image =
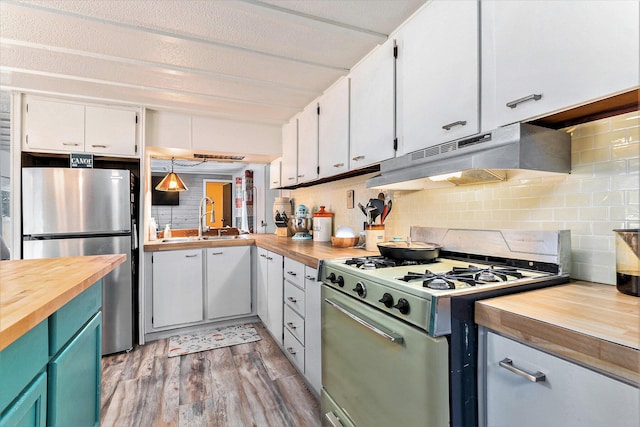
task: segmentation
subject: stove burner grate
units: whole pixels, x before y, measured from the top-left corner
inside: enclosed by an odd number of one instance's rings
[[[365,269],[369,270],[401,266],[420,265],[435,262],[435,260],[426,261],[406,260],[398,260],[381,256],[368,256],[364,257],[356,257],[346,260],[345,264],[361,269]]]
[[[471,265],[467,267],[453,267],[451,271],[443,274],[436,274],[428,270],[423,273],[408,272],[407,274],[398,279],[407,282],[418,280],[423,280],[423,287],[435,289],[456,289],[455,282],[461,282],[469,286],[473,286],[496,282],[506,282],[513,279],[519,279],[525,277],[523,274],[514,268],[506,267],[498,267],[492,266],[488,268],[481,268]]]

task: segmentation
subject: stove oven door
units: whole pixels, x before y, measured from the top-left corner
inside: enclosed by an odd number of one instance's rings
[[[323,425],[390,426],[449,426],[449,388],[448,343],[444,337],[434,338],[422,331],[349,296],[322,285],[322,376],[323,392],[329,396],[323,400]],[[334,405],[324,404],[331,401]]]

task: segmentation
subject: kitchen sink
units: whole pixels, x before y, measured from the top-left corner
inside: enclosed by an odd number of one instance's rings
[[[202,236],[174,237],[162,239],[161,242],[168,243],[193,242],[202,241],[211,241],[228,240],[232,240],[242,238],[238,235],[234,235],[226,236]]]

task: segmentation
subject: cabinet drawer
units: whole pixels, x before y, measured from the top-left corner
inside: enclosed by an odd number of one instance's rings
[[[285,329],[284,334],[284,349],[287,356],[292,362],[300,372],[304,372],[304,348],[302,344],[290,333],[288,329]]]
[[[566,420],[565,425],[584,426],[625,426],[640,413],[640,389],[624,383],[568,361],[496,334],[489,332],[486,337],[486,406],[486,426],[517,425],[522,427],[552,425],[557,425],[559,420]],[[544,379],[539,378],[538,382],[525,378],[526,373],[533,375],[537,373],[544,374]]]
[[[304,291],[298,288],[285,280],[284,287],[284,300],[285,304],[294,309],[298,313],[302,316],[306,315],[305,314],[305,295]]]
[[[304,290],[304,264],[294,260],[284,257],[284,278]]]
[[[46,319],[29,331],[6,348],[0,352],[0,413],[4,411],[9,404],[31,381],[45,366],[48,360],[48,320]]]
[[[56,312],[50,316],[49,356],[57,353],[60,349],[93,315],[99,311],[102,305],[102,280],[98,280],[94,285],[87,289]]]
[[[299,315],[286,305],[285,304],[284,311],[284,323],[287,329],[304,345],[305,343],[304,337],[305,325],[305,320]]]

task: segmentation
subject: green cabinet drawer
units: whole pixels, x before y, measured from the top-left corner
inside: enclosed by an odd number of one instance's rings
[[[46,427],[47,386],[47,379],[46,372],[42,372],[33,382],[0,417],[0,427]]]
[[[6,348],[0,352],[0,413],[4,412],[7,407],[22,391],[34,378],[39,372],[43,370],[49,359],[48,350],[48,320],[46,319],[40,323]]]
[[[97,311],[99,311],[102,305],[102,280],[100,280],[72,300],[50,316],[49,355],[52,356],[56,354]]]
[[[50,362],[48,366],[48,426],[81,426],[86,427],[99,425],[100,411],[101,351],[101,337],[102,313],[98,312],[64,348]]]

